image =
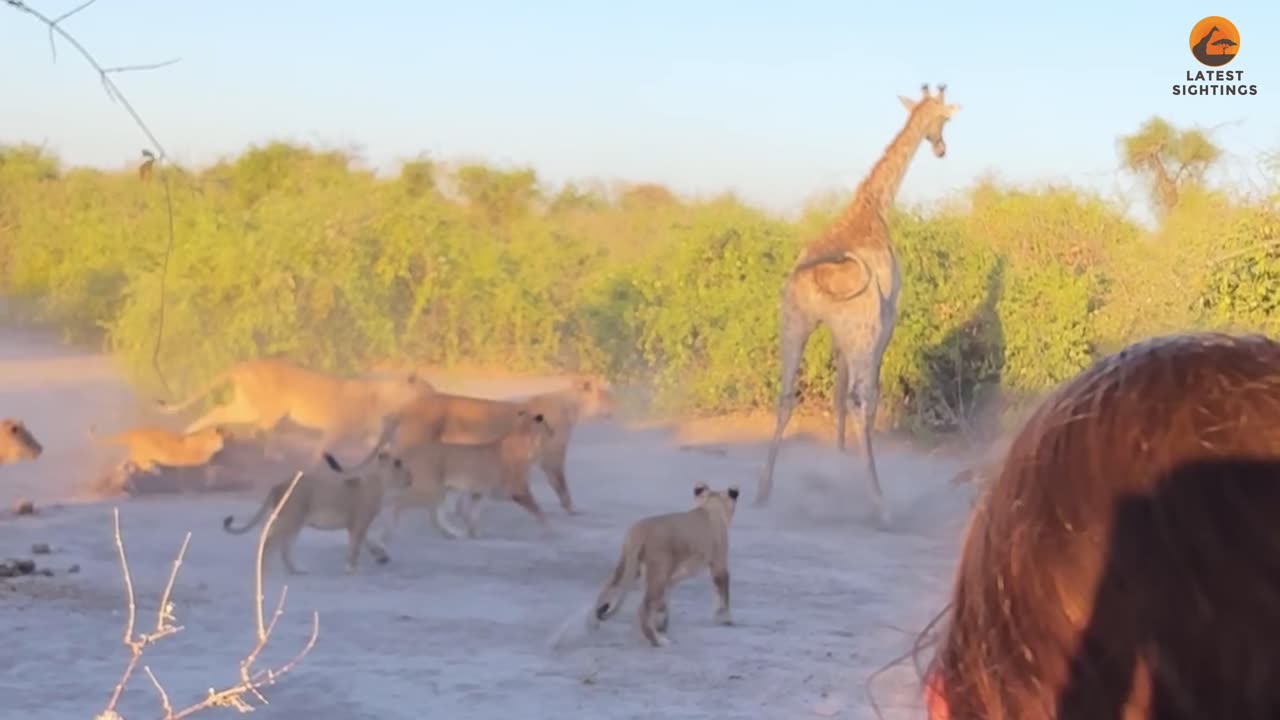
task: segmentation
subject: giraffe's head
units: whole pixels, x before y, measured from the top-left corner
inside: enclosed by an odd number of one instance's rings
[[[901,96],[898,97],[908,111],[920,113],[920,121],[924,124],[925,132],[924,136],[931,144],[935,156],[941,158],[945,156],[946,146],[943,136],[943,128],[947,121],[961,109],[959,105],[947,104],[945,100],[946,84],[939,84],[935,93],[931,94],[927,83],[922,85],[922,97],[916,100]]]

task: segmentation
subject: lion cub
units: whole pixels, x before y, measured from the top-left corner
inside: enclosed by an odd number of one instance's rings
[[[166,429],[153,427],[141,427],[105,436],[98,436],[93,426],[89,427],[90,438],[97,444],[114,444],[126,446],[127,457],[123,464],[124,468],[150,473],[156,473],[156,466],[189,467],[204,465],[215,455],[223,449],[228,433],[221,427],[213,427],[187,434],[177,433]]]
[[[43,451],[43,447],[21,420],[6,418],[0,421],[0,466],[23,461],[38,459]]]
[[[303,574],[293,563],[291,553],[298,536],[305,526],[321,530],[347,530],[349,538],[345,569],[348,574],[356,570],[361,548],[366,545],[379,565],[390,561],[389,555],[381,544],[367,536],[369,528],[381,510],[386,492],[398,493],[408,489],[412,478],[401,460],[378,445],[358,466],[344,469],[329,452],[322,453],[325,466],[304,474],[278,515],[265,541],[264,556],[278,549],[288,574]],[[291,481],[282,481],[272,486],[255,515],[241,528],[233,528],[234,514],[223,519],[223,529],[232,534],[244,534],[262,522],[281,500]]]
[[[406,506],[428,506],[434,526],[450,539],[463,535],[444,520],[448,496],[452,493],[458,494],[458,509],[463,510],[463,499],[471,500],[462,514],[468,537],[476,537],[475,525],[482,502],[490,498],[507,498],[526,509],[546,531],[551,530],[546,517],[534,498],[529,485],[530,470],[544,443],[555,432],[542,413],[531,413],[521,409],[515,411],[515,421],[507,432],[493,441],[471,445],[426,441],[411,445],[402,451],[402,456],[413,477],[413,488],[399,499],[386,528],[384,541],[398,525],[399,515]]]
[[[672,586],[704,569],[709,569],[717,596],[716,622],[732,625],[729,606],[728,529],[740,492],[735,485],[723,491],[713,491],[703,482],[694,486],[695,505],[691,510],[646,517],[636,522],[627,530],[617,566],[599,595],[589,625],[593,628],[619,611],[634,581],[644,572],[645,592],[639,611],[640,626],[645,637],[655,647],[667,645],[668,610],[667,595]]]

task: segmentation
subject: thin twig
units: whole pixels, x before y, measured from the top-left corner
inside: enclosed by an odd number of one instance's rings
[[[131,658],[115,687],[103,712],[104,716],[113,713],[122,692],[137,662],[138,654],[133,652],[133,632],[136,614],[135,595],[120,532],[118,508],[113,508],[113,516],[115,544],[120,562],[127,596],[127,618],[122,643],[131,650]]]
[[[144,670],[160,698],[162,709],[164,713],[164,717],[170,717],[174,714],[171,702],[166,691],[148,666],[143,666]]]
[[[230,707],[242,713],[255,710],[245,697],[250,694],[264,704],[268,702],[261,692],[261,688],[272,684],[289,672],[314,648],[319,632],[319,614],[313,611],[311,632],[303,646],[289,661],[275,669],[268,668],[254,672],[253,666],[269,640],[283,611],[288,587],[283,587],[269,623],[264,625],[262,602],[262,579],[264,546],[281,509],[304,474],[298,471],[265,523],[259,537],[255,566],[255,643],[239,665],[239,682],[219,691],[210,687],[202,700],[175,712],[167,691],[148,665],[142,668],[157,693],[163,714],[161,720],[178,720],[212,707]],[[170,597],[191,536],[189,531],[174,561],[157,612],[156,628],[151,632],[135,634],[136,608],[133,584],[119,527],[119,513],[117,507],[113,512],[115,541],[128,598],[128,614],[123,642],[130,652],[130,658],[104,710],[97,716],[97,720],[122,720],[116,708],[123,689],[132,675],[146,647],[161,638],[180,631],[183,627],[175,625]]]
[[[89,50],[62,27],[61,23],[91,6],[97,0],[89,0],[59,16],[52,18],[34,9],[22,0],[2,0],[10,7],[32,17],[47,26],[51,51],[54,62],[57,57],[55,34],[68,42],[96,72],[109,98],[120,103],[154,149],[154,162],[160,164],[160,177],[164,192],[167,215],[167,240],[162,261],[160,281],[157,326],[152,355],[152,367],[168,395],[174,394],[158,362],[165,329],[165,309],[167,298],[167,277],[175,236],[175,228],[172,193],[167,166],[168,155],[161,143],[127,98],[111,78],[112,74],[135,71],[147,71],[172,65],[181,59],[175,59],[159,63],[130,65],[107,68],[101,65]]]
[[[114,542],[120,562],[127,595],[127,620],[122,642],[130,652],[130,658],[116,685],[103,712],[103,716],[112,717],[123,690],[134,672],[146,646],[168,635],[178,632],[182,628],[168,623],[173,617],[168,611],[173,583],[185,553],[190,537],[189,531],[175,560],[162,598],[155,628],[149,633],[135,635],[136,613],[136,597],[120,530],[118,508],[113,508]]]
[[[56,44],[54,36],[54,27],[65,20],[94,4],[98,0],[85,0],[87,1],[69,11],[53,19],[49,27],[48,34],[52,60],[56,64],[57,54]]]
[[[173,620],[172,607],[170,599],[173,587],[191,537],[191,532],[187,531],[182,544],[172,566],[157,612],[156,628],[163,628],[170,627],[169,621]]]
[[[268,635],[263,619],[263,609],[262,570],[265,547],[269,532],[282,508],[289,498],[303,475],[303,471],[298,471],[273,509],[267,520],[259,537],[256,553],[256,565],[258,569],[255,576],[255,606],[256,636],[260,642]],[[283,592],[280,604],[283,604]]]
[[[127,65],[104,68],[102,71],[105,74],[155,70],[175,64],[181,61],[181,58],[174,58],[169,60],[155,63]]]

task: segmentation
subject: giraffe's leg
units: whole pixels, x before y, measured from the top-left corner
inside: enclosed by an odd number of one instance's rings
[[[795,302],[788,293],[784,291],[780,316],[780,359],[781,363],[780,388],[776,410],[775,427],[768,451],[765,469],[757,488],[755,505],[763,505],[768,501],[771,490],[773,475],[782,435],[791,418],[796,403],[795,382],[807,342],[818,322],[806,314]]]
[[[855,434],[863,457],[868,478],[870,495],[881,527],[887,527],[890,522],[889,512],[883,496],[874,455],[872,437],[880,392],[875,363],[866,363],[862,367],[850,368],[850,382],[848,392],[848,401],[858,407],[858,415]]]
[[[846,423],[848,412],[848,369],[840,352],[833,345],[832,356],[835,367],[835,381],[832,392],[835,421],[835,440],[837,449],[842,453],[846,448]]]

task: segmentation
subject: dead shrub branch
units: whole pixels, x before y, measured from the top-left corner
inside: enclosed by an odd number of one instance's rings
[[[263,557],[266,540],[282,506],[286,503],[304,473],[298,472],[264,524],[259,536],[255,561],[254,587],[255,593],[255,643],[239,664],[237,682],[221,690],[209,688],[204,699],[180,709],[175,709],[165,688],[149,666],[144,665],[143,670],[157,693],[161,707],[161,720],[178,720],[212,707],[229,707],[243,713],[255,710],[247,697],[251,695],[263,704],[269,703],[260,690],[272,684],[295,667],[313,648],[318,637],[319,625],[318,613],[313,612],[311,633],[301,650],[280,667],[255,670],[254,665],[273,634],[277,622],[283,613],[288,586],[282,588],[271,618],[264,624],[262,584]],[[148,646],[183,629],[176,621],[171,597],[174,584],[191,536],[188,532],[174,560],[157,610],[155,627],[148,632],[136,632],[136,604],[132,578],[120,530],[118,507],[113,511],[114,525],[114,538],[127,597],[127,616],[122,642],[129,651],[129,659],[106,704],[94,720],[125,720],[116,709],[120,698]]]
[[[159,357],[164,334],[168,268],[174,244],[175,226],[171,186],[167,169],[167,153],[158,139],[112,78],[113,74],[160,69],[179,62],[180,57],[161,62],[104,67],[84,45],[63,27],[62,23],[93,5],[98,0],[88,0],[60,15],[52,17],[33,8],[22,0],[3,0],[6,5],[35,19],[47,27],[53,62],[57,60],[57,38],[59,37],[72,46],[97,74],[109,99],[120,104],[147,139],[152,148],[141,151],[145,159],[139,168],[139,176],[145,180],[152,175],[157,164],[164,195],[167,217],[167,240],[161,264],[157,325],[152,357],[152,366],[166,394],[173,394],[160,366]]]

